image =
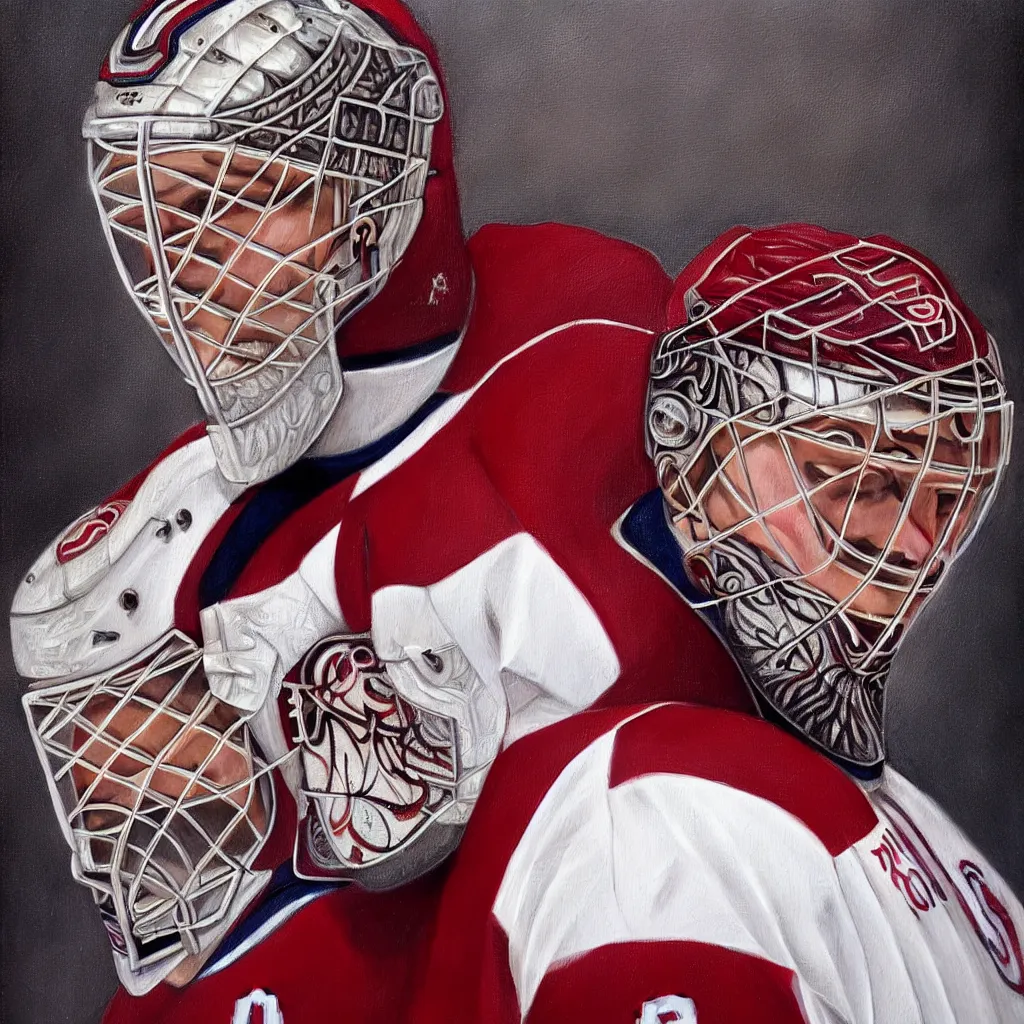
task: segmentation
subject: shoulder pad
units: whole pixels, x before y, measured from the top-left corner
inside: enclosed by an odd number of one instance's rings
[[[166,455],[150,470],[132,498],[115,497],[80,517],[47,546],[18,586],[11,610],[12,645],[17,672],[32,679],[54,679],[92,673],[110,668],[150,645],[173,626],[175,598],[184,573],[205,537],[242,488],[226,482],[218,471],[209,440],[204,436]]]

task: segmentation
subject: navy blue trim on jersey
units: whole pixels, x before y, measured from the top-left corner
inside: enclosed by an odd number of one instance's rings
[[[393,351],[355,355],[342,358],[341,365],[343,372],[363,370],[398,365],[416,360],[440,351],[459,341],[462,331],[450,331],[438,337]]]
[[[688,578],[683,567],[682,552],[674,537],[665,513],[664,499],[660,490],[653,490],[638,500],[621,519],[618,525],[618,533],[622,541],[640,561],[650,566],[698,613],[728,650],[721,612],[717,605],[702,605],[708,599]],[[763,718],[815,749],[856,779],[866,781],[877,779],[882,773],[884,761],[872,766],[859,765],[828,751],[796,729],[765,700],[754,685],[747,685]]]
[[[204,608],[225,599],[253,556],[266,539],[293,513],[333,486],[377,461],[392,450],[448,399],[448,394],[435,393],[403,424],[375,442],[354,451],[325,457],[304,459],[262,485],[227,531],[202,576],[199,587],[199,605]]]
[[[294,913],[306,904],[328,893],[347,886],[349,882],[331,882],[302,880],[295,875],[290,862],[286,862],[276,869],[266,890],[256,906],[238,923],[220,943],[211,957],[204,966],[200,977],[215,973],[227,962],[235,959],[238,951],[252,939],[256,938],[255,945],[267,936],[257,934],[267,927],[281,926],[290,916],[289,909]]]
[[[624,542],[644,561],[649,563],[709,624],[721,639],[721,615],[716,606],[695,607],[708,599],[701,593],[688,578],[683,567],[682,552],[674,537],[666,517],[662,492],[656,489],[644,495],[631,507],[619,524],[619,532]]]

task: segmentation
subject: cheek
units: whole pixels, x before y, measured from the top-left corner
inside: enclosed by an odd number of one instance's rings
[[[748,455],[747,462],[758,506],[762,510],[772,510],[764,516],[765,527],[773,540],[789,557],[801,572],[808,573],[821,569],[828,562],[829,552],[822,544],[813,514],[802,495],[789,463],[781,453],[766,446]]]
[[[736,457],[728,466],[727,473],[736,491],[747,501],[751,501],[751,492],[755,506],[764,512],[798,495],[799,491],[788,463],[783,454],[774,443],[756,442],[745,449],[742,462]]]
[[[297,260],[308,265],[312,263],[314,243],[330,230],[332,217],[330,212],[329,193],[325,190],[321,197],[316,216],[312,215],[313,205],[311,197],[293,202],[279,209],[264,219],[257,229],[254,237],[257,242],[281,254],[297,253]],[[247,230],[252,231],[252,223]]]
[[[207,226],[203,232],[202,240],[204,252],[216,253],[223,261],[234,256],[234,262],[244,258],[260,259],[269,266],[277,263],[274,254],[288,255],[308,244],[315,237],[319,224],[310,224],[310,204],[293,204],[264,216],[255,211],[242,208],[233,208],[216,219],[216,226]],[[246,248],[248,239],[271,251],[265,256]]]
[[[290,207],[268,217],[257,231],[254,237],[257,242],[281,254],[293,253],[309,242],[311,237],[309,217],[308,211]]]
[[[190,788],[189,797],[202,796],[211,786],[223,791],[228,790],[224,798],[242,807],[249,798],[252,784],[250,765],[245,755],[235,748],[225,746],[213,756],[205,766],[199,779]],[[209,757],[213,742],[211,738],[203,736],[189,743],[173,761],[188,769],[204,763]],[[178,782],[179,793],[181,787]]]
[[[270,252],[265,253],[246,246],[240,250],[235,246],[229,257],[232,274],[255,288],[263,289],[273,295],[282,295],[300,288],[292,297],[299,301],[308,301],[318,254],[323,256],[311,247],[301,251],[309,243],[308,220],[303,216],[283,216],[265,226],[253,237],[259,245]],[[284,258],[293,254],[295,262],[283,262]],[[280,259],[271,253],[280,253]]]
[[[817,531],[805,506],[801,503],[791,505],[772,513],[766,517],[766,525],[772,536],[790,557],[801,572],[807,573],[823,567],[829,556],[828,552],[821,542]]]

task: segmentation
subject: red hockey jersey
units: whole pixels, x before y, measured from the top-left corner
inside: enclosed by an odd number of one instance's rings
[[[580,316],[549,324],[470,371],[451,366],[451,390],[372,457],[315,461],[234,501],[210,532],[178,591],[177,621],[199,635],[199,608],[212,602],[213,662],[246,657],[263,696],[324,632],[369,632],[379,652],[398,668],[396,682],[427,705],[440,697],[422,654],[451,646],[464,654],[474,735],[502,743],[456,857],[430,875],[387,895],[299,882],[286,871],[185,990],[162,986],[140,999],[118,995],[106,1021],[296,1024],[303,1021],[635,1021],[938,1022],[1021,1020],[1020,907],[988,864],[927,799],[891,771],[867,794],[827,761],[766,723],[719,707],[750,708],[745,690],[724,648],[673,590],[654,556],[624,535],[656,486],[642,446],[642,407],[653,327],[600,316]],[[181,449],[178,459],[206,459],[202,438]]]
[[[420,708],[457,720],[463,731],[460,756],[480,781],[502,744],[586,708],[667,698],[752,711],[751,699],[728,653],[694,611],[617,540],[618,525],[635,503],[658,487],[643,445],[643,413],[653,329],[603,317],[585,317],[554,324],[500,357],[467,388],[437,397],[411,429],[372,463],[358,467],[286,519],[241,572],[226,600],[200,587],[207,672],[215,693],[239,706],[260,707],[316,641],[330,634],[369,634],[399,693]],[[253,516],[246,509],[222,540],[217,559],[243,539]],[[429,653],[456,651],[457,676],[441,678]]]
[[[125,644],[171,617],[159,581],[183,579],[172,599],[174,625],[200,638],[199,608],[214,603],[225,629],[217,639],[230,657],[230,623],[245,624],[247,649],[259,626],[282,673],[325,631],[369,629],[383,652],[401,652],[407,665],[443,635],[466,653],[487,705],[498,716],[478,734],[499,744],[594,704],[663,696],[747,707],[747,693],[731,662],[703,624],[653,575],[620,548],[613,536],[616,520],[655,483],[642,449],[642,406],[649,350],[668,283],[648,254],[587,232],[542,225],[531,229],[489,229],[473,241],[479,293],[471,324],[444,385],[451,390],[368,451],[311,460],[242,495],[217,483],[206,437],[191,431],[167,458],[110,499],[129,506],[163,502],[156,520],[170,522],[169,544],[131,550],[136,559],[163,560],[140,591],[141,613],[120,624]],[[120,995],[109,1019],[194,1019],[195,1008],[249,1002],[267,1017],[286,995],[294,1013],[312,1012],[317,1002],[297,1002],[309,979],[286,968],[296,929],[346,930],[353,889],[324,892],[284,877],[205,968],[207,973],[180,993],[163,986],[138,1000]],[[538,303],[537,294],[551,294],[556,272],[567,275],[565,297]],[[175,488],[186,471],[196,478],[186,493]],[[111,558],[126,544],[114,528]],[[193,526],[178,524],[183,501]],[[355,947],[341,958],[377,955]],[[114,632],[99,617],[92,625],[103,634]],[[324,939],[324,947],[345,945],[337,936]],[[264,984],[267,963],[274,964],[275,977]],[[446,594],[461,594],[453,610]]]
[[[373,896],[351,887],[318,897],[279,929],[179,992],[165,989],[141,1000],[119,995],[106,1021],[296,1024],[307,1021],[499,1024],[587,1021],[596,1024],[748,1024],[959,1024],[1024,1020],[1024,970],[1020,942],[1024,912],[997,874],[933,803],[891,769],[867,792],[824,758],[770,724],[736,713],[676,704],[587,712],[518,741],[497,759],[458,852],[448,866],[402,890]]]

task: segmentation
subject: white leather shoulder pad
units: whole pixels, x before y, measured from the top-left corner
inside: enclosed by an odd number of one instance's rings
[[[130,502],[107,502],[74,522],[62,535],[50,543],[26,575],[16,592],[11,613],[12,648],[18,673],[32,679],[71,678],[108,669],[139,653],[173,626],[175,599],[184,573],[206,536],[242,488],[226,482],[218,470],[209,441],[205,436],[171,453],[154,468]]]

